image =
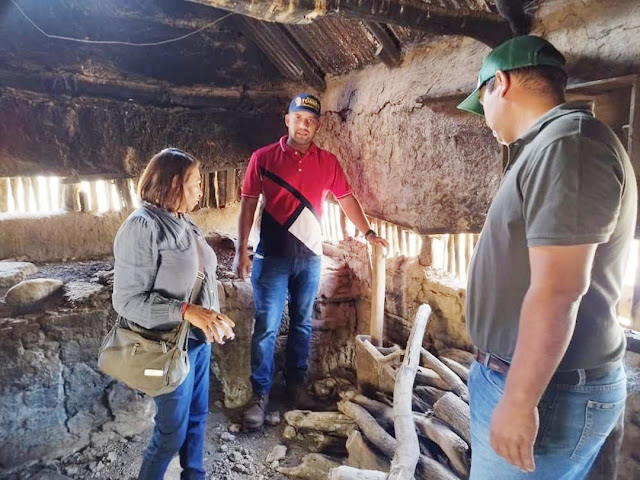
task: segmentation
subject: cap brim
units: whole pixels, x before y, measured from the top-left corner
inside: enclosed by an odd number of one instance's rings
[[[457,108],[463,110],[483,116],[484,116],[484,111],[482,106],[479,101],[480,92],[480,88],[478,88],[473,92],[459,104],[458,103]]]
[[[303,111],[311,113],[315,115],[319,118],[321,117],[320,113],[310,108],[303,106],[299,106],[295,107],[288,110],[288,114],[289,113],[300,111]]]

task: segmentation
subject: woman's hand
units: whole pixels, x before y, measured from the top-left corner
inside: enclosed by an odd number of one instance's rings
[[[233,330],[235,323],[225,315],[197,305],[188,304],[184,313],[184,319],[202,331],[210,342],[214,341],[220,344],[224,344],[226,340],[235,338]]]

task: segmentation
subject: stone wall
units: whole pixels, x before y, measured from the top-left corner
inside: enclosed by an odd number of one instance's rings
[[[112,255],[114,238],[121,224],[128,217],[129,211],[92,213],[73,212],[43,216],[26,215],[19,216],[0,215],[0,258],[25,258],[31,261],[40,262],[44,261],[77,260],[89,259]],[[222,209],[204,209],[193,213],[192,217],[196,224],[205,232],[216,230],[234,234],[236,230],[239,204],[234,204]]]
[[[34,459],[54,458],[78,450],[114,430],[126,438],[148,428],[154,408],[151,399],[134,392],[100,373],[96,366],[97,353],[102,339],[115,317],[111,304],[111,290],[107,287],[87,298],[73,292],[74,287],[82,290],[82,285],[65,286],[65,295],[76,300],[47,306],[43,311],[19,316],[10,312],[0,303],[0,405],[0,477],[2,471]]]
[[[480,64],[490,48],[474,40],[451,37],[437,37],[427,44],[405,53],[401,66],[391,69],[383,65],[370,66],[361,71],[327,80],[327,88],[323,95],[323,128],[319,134],[319,143],[339,157],[356,192],[369,214],[409,227],[421,233],[449,233],[479,230],[501,175],[500,149],[480,117],[457,111],[455,105],[468,93],[474,89]],[[640,72],[640,4],[634,0],[545,0],[537,11],[534,32],[549,38],[567,57],[571,83],[593,80]]]

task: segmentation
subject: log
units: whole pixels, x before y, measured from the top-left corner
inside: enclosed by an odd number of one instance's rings
[[[362,470],[348,466],[341,466],[330,471],[328,478],[330,480],[387,480],[387,473],[370,470]]]
[[[422,361],[426,366],[436,371],[449,385],[452,391],[466,402],[469,403],[469,394],[467,386],[462,381],[458,375],[457,375],[429,351],[423,348],[422,349],[422,356],[421,354]]]
[[[439,399],[434,405],[433,411],[435,416],[452,427],[452,429],[470,445],[471,444],[470,431],[470,407],[458,397],[449,391]]]
[[[292,467],[280,467],[276,468],[276,471],[291,478],[300,478],[312,480],[324,480],[328,477],[332,469],[338,468],[339,464],[329,457],[315,453],[310,453],[304,457],[299,465]]]
[[[434,387],[428,386],[421,385],[414,387],[414,394],[420,397],[424,401],[432,406],[447,392],[445,391]]]
[[[390,461],[373,449],[363,437],[359,431],[354,431],[347,440],[346,445],[348,453],[347,466],[365,470],[372,470],[384,472],[388,472],[390,468]]]
[[[468,478],[470,471],[470,456],[469,445],[459,436],[448,427],[445,423],[434,417],[414,414],[414,420],[419,432],[423,435],[437,444],[445,454],[449,460],[453,469],[456,473],[464,478]]]
[[[431,307],[424,303],[418,309],[410,337],[407,342],[406,353],[402,365],[396,375],[396,381],[394,391],[394,420],[395,434],[398,445],[391,466],[389,480],[409,480],[413,478],[420,453],[418,441],[412,414],[413,392],[413,386],[419,364],[424,334],[431,312]]]
[[[457,476],[448,468],[435,460],[422,455],[421,454],[416,473],[416,479],[421,480],[459,480]]]
[[[347,453],[344,437],[312,431],[302,433],[306,445],[309,451],[314,453],[331,454],[343,456]]]
[[[459,363],[468,368],[470,368],[475,360],[473,353],[463,350],[455,348],[449,348],[439,352],[439,358],[445,357],[455,361]]]
[[[412,396],[412,410],[416,412],[425,413],[429,413],[432,409],[432,405],[424,400],[418,395],[414,393]]]
[[[442,379],[438,373],[431,369],[422,367],[419,367],[418,372],[416,376],[416,384],[429,386],[437,388],[441,390],[451,391],[451,386],[446,381]]]
[[[445,357],[441,357],[441,361],[462,379],[464,383],[467,383],[469,374],[469,369],[456,361]]]
[[[284,416],[288,424],[298,430],[310,430],[335,435],[346,438],[356,429],[356,424],[350,415],[345,415],[335,412],[314,412],[299,410],[293,410],[285,413]]]
[[[370,398],[355,391],[348,391],[341,394],[341,398],[351,401],[365,408],[377,421],[384,429],[392,428],[394,423],[393,414],[393,408],[384,403],[378,401]]]
[[[384,454],[387,458],[393,458],[397,445],[396,439],[390,435],[380,426],[372,415],[363,407],[353,402],[345,400],[339,400],[338,405],[339,411],[350,417],[356,422],[364,436]]]

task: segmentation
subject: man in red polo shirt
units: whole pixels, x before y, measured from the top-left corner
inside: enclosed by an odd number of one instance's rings
[[[311,317],[320,277],[320,262],[322,251],[321,215],[323,202],[329,191],[335,196],[344,212],[370,243],[388,247],[388,243],[373,231],[335,156],[312,143],[320,125],[321,102],[310,94],[299,94],[292,99],[285,120],[289,134],[275,143],[262,148],[253,153],[244,178],[239,223],[239,235],[233,269],[240,278],[246,278],[250,264],[247,248],[248,239],[259,197],[263,197],[260,225],[260,240],[254,256],[251,278],[256,309],[251,361],[254,401],[244,415],[243,424],[246,430],[262,427],[272,383],[275,343],[288,293],[290,323],[286,354],[286,375],[288,391],[294,394],[298,403],[305,396],[308,353],[311,333]]]

